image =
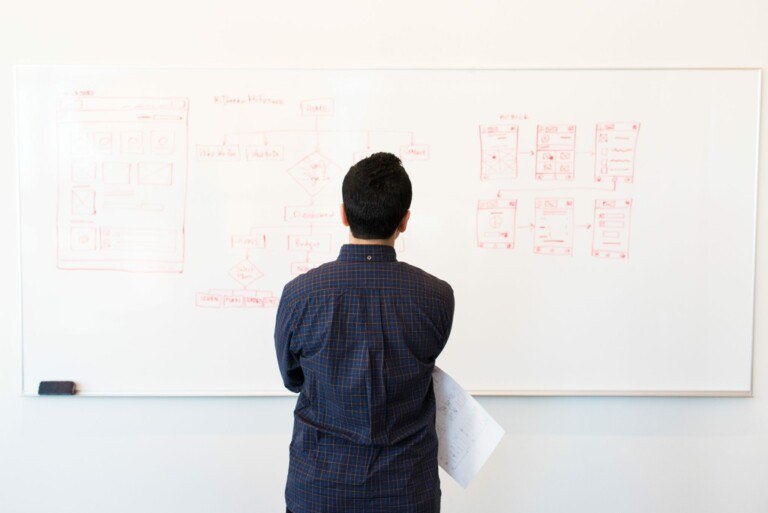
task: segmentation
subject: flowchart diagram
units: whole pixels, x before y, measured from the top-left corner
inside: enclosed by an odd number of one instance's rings
[[[198,163],[237,164],[257,165],[267,163],[278,164],[279,173],[290,176],[295,186],[294,190],[303,194],[306,202],[298,205],[283,205],[279,225],[263,226],[256,224],[246,234],[230,234],[227,243],[230,250],[239,253],[239,259],[227,273],[238,284],[235,288],[213,288],[197,293],[196,306],[205,308],[240,307],[276,307],[279,298],[274,291],[257,288],[258,282],[268,272],[281,273],[289,279],[304,273],[335,257],[335,251],[346,241],[339,238],[340,218],[339,200],[332,202],[322,196],[329,184],[341,179],[350,165],[369,155],[382,145],[398,148],[400,158],[405,162],[429,160],[429,145],[415,142],[415,134],[406,131],[338,130],[321,128],[321,119],[335,116],[335,100],[331,98],[301,100],[298,105],[302,117],[310,127],[290,129],[258,129],[224,135],[222,144],[196,144],[195,158]],[[346,157],[345,165],[329,155],[333,138],[353,139],[360,142]],[[281,253],[285,268],[265,270],[258,262],[269,253]]]
[[[525,150],[520,148],[521,125],[517,124],[480,125],[480,180],[484,183],[505,184],[493,196],[478,199],[476,221],[477,247],[487,249],[517,249],[523,241],[532,240],[531,249],[535,255],[573,256],[580,248],[575,247],[575,235],[579,230],[591,232],[591,248],[589,252],[593,257],[622,260],[629,258],[631,216],[633,199],[618,187],[631,187],[635,178],[635,161],[640,123],[597,123],[593,129],[594,139],[589,150],[578,151],[577,142],[578,127],[574,124],[539,124],[525,128],[535,132],[535,147]],[[588,203],[590,218],[577,218],[577,201]],[[524,182],[519,188],[513,182]],[[577,191],[580,199],[574,198]]]

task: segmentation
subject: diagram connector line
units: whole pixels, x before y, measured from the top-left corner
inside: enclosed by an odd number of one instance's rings
[[[617,192],[617,180],[611,180],[612,186],[610,187],[571,187],[567,186],[556,188],[546,188],[524,189],[500,189],[497,193],[497,198],[503,198],[506,196],[522,193],[558,192],[577,191],[588,191],[611,192]]]

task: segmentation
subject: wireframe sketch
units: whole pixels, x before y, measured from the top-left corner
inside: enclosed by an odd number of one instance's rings
[[[576,126],[563,124],[537,125],[536,150],[536,170],[535,175],[537,180],[547,180],[570,181],[574,180],[575,170],[576,144]]]
[[[463,487],[467,486],[483,465],[503,437],[504,431],[498,423],[483,409],[481,405],[450,376],[436,366],[433,375],[436,404],[436,429],[438,437],[438,461],[440,466]]]
[[[482,248],[497,249],[515,249],[515,226],[517,207],[517,200],[499,199],[489,199],[478,201],[476,222],[477,228],[477,245]]]
[[[517,161],[518,147],[518,136],[519,130],[517,125],[485,125],[480,127],[481,161],[481,180],[506,179],[513,179],[518,177],[518,165]]]
[[[85,96],[67,100],[60,108],[58,121],[59,141],[58,268],[74,270],[113,270],[137,272],[182,272],[184,264],[184,234],[187,170],[187,130],[188,100],[183,98],[123,98]]]
[[[574,216],[574,200],[570,198],[544,198],[535,200],[534,253],[545,255],[573,255]]]
[[[625,259],[629,258],[630,223],[632,199],[622,199],[620,200],[595,200],[595,206],[592,255],[596,257]]]
[[[611,180],[629,183],[634,181],[636,146],[640,127],[640,123],[604,123],[596,125],[595,148],[595,181],[599,182]]]

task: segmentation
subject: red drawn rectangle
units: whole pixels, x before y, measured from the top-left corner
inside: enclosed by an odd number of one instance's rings
[[[576,125],[555,124],[553,125],[537,125],[536,152],[536,172],[535,176],[537,180],[554,180],[573,181],[575,174],[576,137]]]
[[[302,101],[300,105],[302,114],[306,116],[332,116],[335,112],[335,106],[333,98],[321,98],[319,99],[311,99]]]
[[[518,137],[519,129],[517,125],[480,125],[481,160],[481,180],[502,179],[517,179],[518,171],[517,157],[518,153]]]
[[[249,235],[236,235],[231,237],[230,244],[231,248],[236,249],[262,249],[266,248],[266,234],[251,234]]]
[[[109,227],[102,227],[99,232],[100,236],[100,249],[107,251],[141,252],[150,254],[157,253],[175,253],[177,248],[178,232],[172,229],[129,228]]]
[[[284,210],[284,220],[288,222],[310,222],[314,224],[335,224],[340,222],[340,210],[338,205],[334,206],[321,206],[313,205],[311,206],[286,206]]]
[[[112,154],[113,148],[113,136],[111,131],[97,131],[92,134],[92,146],[95,154],[102,155],[108,155]]]
[[[246,157],[246,161],[284,161],[284,150],[282,146],[278,145],[247,145],[245,149]]]
[[[640,123],[636,122],[628,123],[601,123],[596,126],[595,149],[595,182],[608,181],[630,183],[634,181],[637,140],[640,128]]]
[[[226,295],[222,296],[223,304],[224,308],[230,308],[245,307],[245,302],[243,296],[233,295]]]
[[[144,186],[173,186],[173,162],[140,162],[138,165],[138,184]]]
[[[601,258],[612,258],[625,259],[629,258],[630,224],[632,200],[628,199],[612,200],[596,200],[594,210],[594,220],[592,250],[592,255]]]
[[[492,249],[513,249],[515,245],[517,200],[488,199],[478,201],[476,221],[477,247]]]
[[[126,131],[121,133],[121,153],[130,155],[137,154],[142,154],[144,150],[144,145],[143,141],[144,135],[142,131],[135,130],[133,131]]]
[[[296,251],[317,252],[326,253],[330,251],[332,239],[330,235],[288,235],[288,249],[291,251]]]
[[[150,143],[151,153],[158,155],[166,155],[173,154],[175,150],[175,132],[168,130],[154,130],[151,132]]]
[[[196,145],[196,157],[198,161],[206,162],[210,161],[215,162],[235,162],[240,160],[240,149],[238,145]]]
[[[70,230],[70,246],[73,251],[94,251],[97,247],[97,230],[92,227],[72,227]]]
[[[534,253],[544,255],[573,255],[573,236],[575,227],[574,218],[574,200],[570,198],[541,198],[535,200],[534,247]]]
[[[196,306],[206,308],[221,308],[223,303],[223,299],[220,294],[216,294],[205,292],[201,293],[196,293]]]
[[[96,194],[94,189],[72,189],[71,194],[71,214],[74,216],[94,216],[96,213]]]
[[[260,308],[273,307],[277,306],[277,302],[278,298],[270,291],[242,291],[237,293],[242,296],[245,308]]]
[[[425,144],[410,144],[412,145],[401,146],[400,151],[400,157],[402,160],[415,161],[424,161],[429,160],[429,146]]]

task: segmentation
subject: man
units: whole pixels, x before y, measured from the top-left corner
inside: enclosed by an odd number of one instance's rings
[[[289,513],[437,513],[441,507],[437,459],[436,412],[431,373],[451,331],[454,307],[453,291],[447,283],[396,259],[394,243],[398,235],[405,231],[410,217],[411,183],[398,157],[387,153],[376,153],[351,167],[342,184],[341,221],[350,228],[349,243],[343,246],[337,259],[294,279],[285,286],[277,313],[275,339],[278,362],[286,388],[300,394],[295,408],[288,477],[285,493]]]

